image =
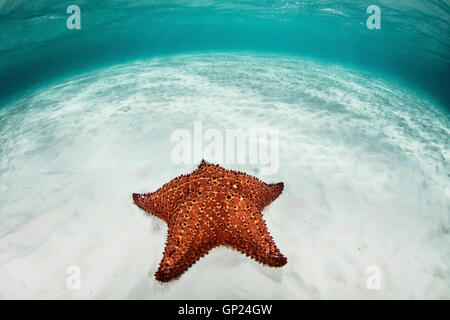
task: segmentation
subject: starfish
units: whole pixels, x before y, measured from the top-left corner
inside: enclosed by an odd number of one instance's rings
[[[165,282],[178,277],[212,249],[218,246],[223,245],[234,248],[259,262],[275,267],[281,267],[287,263],[287,258],[282,255],[268,231],[262,216],[262,210],[280,195],[284,187],[284,183],[267,184],[254,177],[241,172],[229,170],[202,160],[198,168],[188,175],[182,175],[165,184],[155,192],[144,194],[133,193],[133,199],[136,205],[151,214],[165,221],[168,226],[168,234],[163,257],[155,276],[158,281]]]

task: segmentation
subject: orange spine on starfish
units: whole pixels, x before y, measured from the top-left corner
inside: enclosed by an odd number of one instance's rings
[[[278,249],[268,231],[261,213],[263,209],[280,195],[284,187],[284,183],[266,184],[258,179],[244,173],[225,169],[217,165],[209,164],[203,160],[197,169],[189,175],[183,175],[172,180],[153,193],[143,194],[133,194],[133,200],[142,209],[164,220],[168,225],[169,230],[163,257],[158,270],[155,274],[157,281],[168,281],[179,276],[214,247],[221,245],[230,246],[253,258],[258,261],[274,267],[280,267],[286,264],[287,260]]]

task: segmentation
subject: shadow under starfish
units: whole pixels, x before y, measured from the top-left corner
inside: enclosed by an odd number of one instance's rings
[[[179,276],[197,261],[215,247],[222,245],[230,246],[253,258],[258,261],[273,267],[283,267],[287,262],[287,258],[283,256],[275,244],[267,228],[262,216],[263,209],[278,197],[283,190],[284,186],[282,182],[275,184],[267,184],[254,177],[241,172],[229,170],[202,160],[198,168],[189,174],[180,176],[165,184],[155,192],[144,194],[133,193],[133,199],[136,205],[149,213],[158,217],[166,222],[168,226],[168,234],[163,257],[155,276],[158,281],[166,282]]]

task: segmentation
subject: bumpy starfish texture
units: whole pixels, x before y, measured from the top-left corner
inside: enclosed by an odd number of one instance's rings
[[[133,193],[133,200],[139,207],[165,221],[168,225],[168,234],[164,254],[158,270],[155,274],[156,279],[163,282],[168,281],[179,276],[197,261],[215,247],[222,245],[230,246],[262,263],[275,267],[281,267],[287,263],[287,258],[283,256],[275,244],[268,231],[262,216],[262,210],[279,196],[283,190],[284,183],[267,184],[254,177],[244,173],[225,169],[219,166],[208,163],[203,160],[197,169],[190,174],[180,176],[167,183],[155,192],[144,194]]]

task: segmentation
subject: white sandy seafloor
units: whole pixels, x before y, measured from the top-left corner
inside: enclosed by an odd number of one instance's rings
[[[277,55],[199,54],[158,58],[121,65],[85,74],[35,92],[0,109],[0,298],[53,298],[76,299],[144,298],[159,299],[184,298],[253,298],[257,299],[378,298],[450,298],[449,175],[450,141],[450,121],[448,115],[427,99],[400,85],[342,67]],[[267,182],[285,181],[284,193],[263,212],[268,227],[278,247],[288,258],[288,265],[279,269],[264,266],[229,248],[216,248],[199,261],[179,279],[165,284],[158,283],[153,277],[162,256],[167,230],[164,222],[146,214],[132,203],[131,193],[153,191],[179,174],[191,172],[197,165],[174,165],[171,160],[171,133],[178,128],[193,129],[194,120],[202,120],[204,128],[274,128],[280,131],[280,168],[278,174],[261,178]],[[72,265],[80,266],[82,288],[73,291],[67,288],[67,268]],[[381,288],[369,291],[367,267],[379,266]],[[254,165],[229,165],[233,168],[258,176],[258,167]]]

